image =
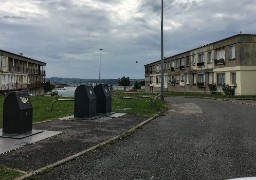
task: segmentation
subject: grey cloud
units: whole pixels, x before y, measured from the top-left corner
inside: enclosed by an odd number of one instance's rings
[[[1,18],[10,19],[26,19],[28,18],[17,16],[4,16]]]
[[[102,60],[102,78],[118,78],[124,75],[133,78],[144,78],[144,64],[146,64],[160,59],[160,16],[161,6],[160,1],[150,0],[141,0],[137,1],[139,5],[136,13],[140,13],[141,17],[131,13],[127,21],[119,22],[112,19],[115,14],[108,9],[97,9],[89,7],[85,4],[81,6],[76,6],[69,0],[65,1],[55,0],[33,0],[36,4],[45,11],[48,12],[48,16],[43,16],[34,20],[36,21],[29,24],[4,23],[0,21],[0,33],[1,39],[0,44],[1,48],[17,53],[22,52],[27,56],[47,62],[47,76],[77,77],[84,78],[97,78],[99,65],[99,49],[103,47]],[[231,0],[209,0],[199,1],[195,0],[181,1],[171,0],[173,1],[164,1],[164,27],[167,28],[164,32],[164,56],[168,56],[188,50],[235,34],[241,31],[244,33],[255,33],[256,26],[254,22],[256,3],[254,0],[235,1]],[[120,3],[120,0],[95,0],[94,3],[105,3],[114,6]],[[12,21],[20,21],[21,19],[15,18],[16,14],[10,14],[6,19],[13,17]],[[171,23],[178,23],[182,25],[175,26]],[[134,63],[139,60],[138,64]]]

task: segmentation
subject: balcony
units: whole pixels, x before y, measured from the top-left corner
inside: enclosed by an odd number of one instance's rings
[[[205,65],[205,62],[199,62],[198,64],[197,62],[197,67],[201,67]]]
[[[225,64],[225,60],[222,58],[220,59],[215,59],[215,65],[224,65]]]
[[[43,82],[41,82],[37,81],[39,82],[34,82],[30,84],[28,84],[28,88],[42,87],[43,86]]]
[[[14,73],[26,73],[27,72],[27,68],[12,66],[9,68],[9,72]]]
[[[8,84],[4,84],[0,85],[0,91],[15,90],[26,89],[27,88],[27,84],[23,83],[10,83]]]
[[[185,70],[185,66],[184,65],[180,65],[180,70]]]
[[[41,71],[41,75],[44,76],[46,75],[46,72],[45,71]]]

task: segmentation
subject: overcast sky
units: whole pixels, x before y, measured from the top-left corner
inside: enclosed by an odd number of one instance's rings
[[[23,53],[24,55],[47,63],[46,69],[47,77],[68,77],[92,79],[97,79],[99,75],[99,62],[101,56],[101,75],[102,79],[113,78],[119,78],[123,76],[127,76],[131,78],[144,78],[144,65],[160,59],[161,57],[160,51],[161,39],[160,34],[161,12],[161,0],[40,0],[0,0],[0,49],[6,50],[15,53]],[[204,45],[239,33],[256,34],[256,25],[255,21],[256,13],[256,0],[164,0],[164,56],[166,57],[192,49],[200,45]],[[102,47],[102,53],[99,52]]]

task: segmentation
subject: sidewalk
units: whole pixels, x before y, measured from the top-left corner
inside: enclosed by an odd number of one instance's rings
[[[34,124],[32,129],[55,131],[62,131],[62,133],[60,134],[33,144],[30,144],[18,149],[5,154],[0,155],[0,164],[4,165],[10,168],[18,169],[18,170],[27,172],[34,171],[43,167],[49,165],[92,147],[98,144],[108,140],[123,133],[146,120],[148,118],[139,116],[129,115],[124,116],[110,119],[86,120],[79,121],[77,120],[56,120],[42,123]]]

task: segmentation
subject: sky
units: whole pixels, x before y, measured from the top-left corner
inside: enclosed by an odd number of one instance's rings
[[[99,71],[101,75],[101,79],[111,79],[120,78],[124,76],[134,79],[144,79],[144,65],[161,59],[161,0],[47,0],[0,0],[0,49],[23,55],[47,63],[46,68],[46,77],[57,77],[91,79],[95,79],[99,78]],[[241,33],[248,34],[256,34],[256,25],[255,21],[256,13],[256,0],[164,0],[164,57],[170,56],[213,42]]]

